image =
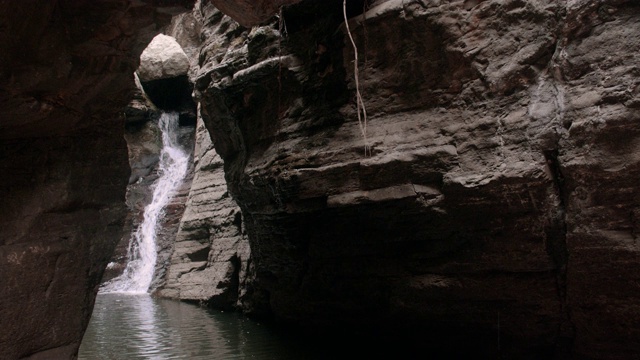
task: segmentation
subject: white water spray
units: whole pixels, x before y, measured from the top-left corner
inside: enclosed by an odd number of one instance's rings
[[[181,183],[187,171],[189,155],[180,149],[177,139],[178,113],[162,113],[158,124],[162,132],[163,147],[160,154],[159,171],[159,177],[154,186],[152,201],[144,210],[144,220],[133,235],[133,238],[129,245],[127,257],[128,262],[123,274],[104,284],[100,291],[102,293],[129,293],[134,294],[147,293],[152,282],[157,256],[156,241],[157,225],[164,213],[163,211],[173,193]]]

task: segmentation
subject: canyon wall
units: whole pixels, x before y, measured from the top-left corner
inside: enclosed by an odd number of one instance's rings
[[[165,268],[167,272],[164,286],[157,292],[157,296],[195,302],[222,309],[233,309],[245,303],[252,303],[251,295],[245,296],[248,285],[250,250],[240,210],[229,194],[224,178],[223,163],[213,147],[208,132],[200,118],[196,133],[196,146],[194,155],[195,173],[190,189],[184,212],[177,231],[170,261]]]
[[[161,7],[153,2],[111,0],[97,1],[0,1],[0,171],[2,175],[0,182],[0,307],[1,319],[0,346],[3,358],[59,359],[74,358],[90,316],[100,279],[121,233],[126,212],[124,196],[130,172],[127,161],[127,148],[123,136],[124,123],[123,110],[135,90],[132,75],[137,66],[140,53],[161,27],[167,24],[175,13],[188,10],[188,1],[164,1]]]
[[[153,166],[151,161],[129,171],[122,112],[134,93],[132,75],[144,46],[162,29],[177,34],[185,30],[182,46],[192,62],[189,74],[201,115],[197,129],[193,184],[185,187],[169,221],[177,242],[164,246],[168,267],[158,294],[274,318],[284,323],[351,334],[369,330],[415,336],[427,349],[464,347],[480,356],[628,359],[640,352],[640,297],[637,235],[640,212],[640,73],[640,7],[631,0],[476,0],[444,1],[408,0],[348,1],[349,32],[344,24],[342,1],[217,0],[197,2],[191,15],[178,16],[188,1],[100,1],[76,1],[0,3],[0,77],[0,168],[4,175],[0,180],[0,278],[1,346],[7,358],[74,358],[88,320],[100,279],[125,225],[125,190],[127,183]],[[358,47],[358,88],[354,80],[354,55],[349,34]],[[359,93],[367,109],[366,124],[354,104]]]
[[[188,301],[224,309],[233,309],[253,303],[251,289],[250,250],[240,210],[228,192],[224,176],[223,162],[215,150],[208,132],[201,118],[194,114],[196,126],[195,139],[180,141],[184,144],[194,143],[193,166],[190,177],[181,186],[185,196],[178,194],[173,200],[173,209],[159,226],[160,231],[158,238],[161,242],[160,246],[167,259],[158,263],[155,276],[157,287],[150,290],[157,296]],[[172,23],[162,30],[164,34],[174,37],[188,55],[191,63],[189,72],[191,85],[198,66],[200,47],[208,30],[203,28],[212,13],[221,18],[222,14],[208,2],[197,1],[193,12],[181,14],[173,18]],[[242,30],[232,19],[225,18],[228,27],[225,31]],[[133,196],[132,200],[144,205],[149,200]],[[130,191],[136,188],[138,184],[129,184]],[[167,90],[175,92],[175,88],[169,85]],[[148,188],[150,184],[141,184],[141,188]],[[191,100],[191,90],[187,95]],[[184,94],[175,94],[180,98]]]
[[[255,279],[251,286],[264,305],[247,307],[248,312],[266,311],[283,322],[318,328],[376,328],[427,334],[434,344],[467,344],[472,352],[516,356],[577,356],[581,358],[616,359],[629,358],[639,351],[638,244],[640,109],[638,34],[640,30],[640,9],[633,1],[447,1],[391,0],[368,3],[349,2],[349,26],[358,48],[359,90],[354,83],[354,54],[342,16],[342,1],[304,1],[283,8],[281,15],[250,29],[239,28],[216,11],[199,10],[206,18],[195,83],[195,96],[216,150],[223,160],[228,190],[240,207],[250,246]],[[359,124],[355,105],[358,89],[366,106],[366,133]],[[240,24],[255,24],[251,16],[231,13]]]

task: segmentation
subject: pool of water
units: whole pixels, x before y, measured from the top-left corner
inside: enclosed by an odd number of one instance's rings
[[[443,343],[435,336],[424,337],[418,333],[414,338],[401,333],[399,337],[378,337],[335,329],[330,335],[310,334],[280,328],[253,320],[236,312],[224,312],[188,303],[151,297],[147,295],[98,294],[93,314],[79,351],[79,360],[116,360],[213,359],[228,360],[237,359],[282,360],[387,359],[425,359],[496,358],[494,351],[495,336],[490,336],[478,346],[466,341],[453,345]]]
[[[97,298],[93,314],[81,345],[79,353],[79,360],[134,359],[318,359],[323,357],[282,332],[233,312],[222,312],[182,302],[155,298],[145,295],[100,294]]]

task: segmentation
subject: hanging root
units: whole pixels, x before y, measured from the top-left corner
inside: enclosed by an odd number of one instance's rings
[[[357,115],[360,128],[364,141],[364,148],[365,156],[371,156],[371,150],[368,144],[367,135],[367,115],[365,106],[360,92],[358,58],[358,50],[350,30],[349,24],[347,16],[346,5],[347,0],[343,0],[343,14],[348,35],[354,50],[354,76],[356,91],[356,95]]]

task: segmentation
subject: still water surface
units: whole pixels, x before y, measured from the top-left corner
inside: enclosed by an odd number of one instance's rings
[[[148,295],[99,294],[97,298],[93,314],[78,354],[80,360],[161,359],[326,359],[329,354],[319,354],[311,347],[306,346],[290,336],[233,312],[221,312],[178,301],[154,298]]]

